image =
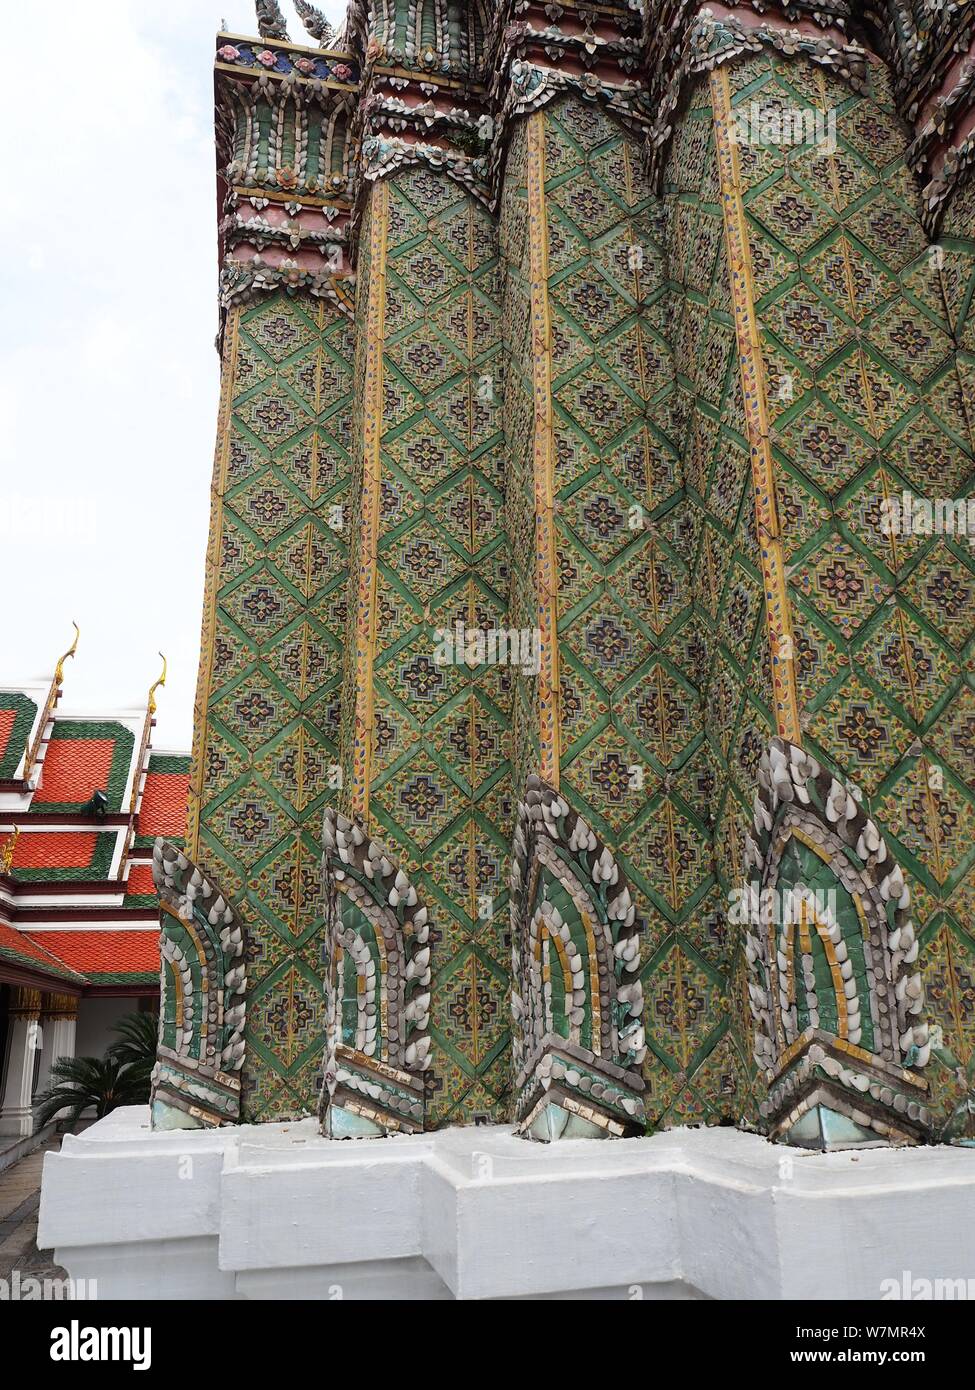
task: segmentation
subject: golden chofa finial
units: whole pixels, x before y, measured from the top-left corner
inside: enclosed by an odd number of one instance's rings
[[[160,652],[159,655],[163,662],[162,671],[159,677],[150,689],[148,697],[147,708],[147,713],[149,717],[153,716],[157,709],[157,702],[155,696],[158,689],[165,686],[167,674],[167,661],[165,655]]]
[[[74,639],[70,647],[60,658],[55,668],[54,681],[54,686],[60,686],[64,675],[64,664],[68,658],[73,657],[76,653],[80,636],[80,630],[76,622],[72,621],[72,625],[75,633]]]
[[[16,827],[0,847],[0,877],[9,874],[18,841],[21,833],[20,827]]]

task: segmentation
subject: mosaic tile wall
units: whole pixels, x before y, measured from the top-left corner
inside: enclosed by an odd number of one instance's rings
[[[826,766],[856,783],[907,873],[920,932],[930,1019],[942,1027],[927,1073],[942,1117],[963,1100],[975,1063],[975,942],[971,939],[975,758],[972,670],[975,563],[967,543],[882,534],[880,504],[901,494],[967,496],[972,473],[970,305],[975,268],[962,199],[943,230],[944,265],[929,256],[883,70],[861,97],[811,63],[764,53],[700,79],[678,123],[661,200],[644,184],[641,144],[597,104],[567,96],[513,124],[498,219],[447,177],[413,167],[374,184],[360,229],[355,322],[307,296],[274,295],[229,316],[190,821],[189,849],[238,904],[249,944],[244,1119],[277,1119],[315,1109],[323,1037],[320,823],[326,804],[359,815],[407,871],[433,920],[433,995],[427,1125],[508,1118],[510,1084],[507,883],[513,804],[529,772],[542,769],[617,855],[641,917],[649,1125],[754,1118],[755,1088],[742,943],[724,908],[742,878],[741,851],[762,750],[783,721]],[[743,144],[731,160],[723,131],[736,108],[768,101],[838,113],[836,152]],[[537,673],[467,655],[458,631],[546,626],[559,637]],[[756,436],[755,399],[743,392],[738,329],[744,301],[757,335],[745,369],[762,377],[764,422]],[[771,561],[755,522],[763,468],[777,525]],[[762,598],[777,563],[784,615]],[[747,268],[738,266],[733,218],[747,241]],[[784,621],[794,644],[787,654],[775,632]]]
[[[699,758],[702,797],[714,835],[715,887],[708,901],[707,933],[728,982],[728,1030],[712,1062],[709,1090],[733,1111],[754,1118],[753,1072],[741,928],[731,924],[726,910],[731,892],[742,883],[743,832],[749,823],[759,758],[774,728],[762,580],[758,562],[752,485],[714,140],[714,115],[708,85],[698,86],[675,136],[664,184],[669,217],[668,266],[671,279],[672,337],[677,388],[675,411],[687,500],[683,515],[693,614],[690,622],[696,673],[704,707],[704,743]]]
[[[794,678],[802,741],[830,770],[855,782],[906,872],[921,940],[929,1018],[944,1031],[927,1071],[936,1112],[946,1115],[963,1096],[975,1038],[974,943],[970,935],[975,858],[972,663],[975,569],[969,545],[935,536],[888,536],[882,530],[881,502],[909,492],[918,497],[965,497],[971,489],[972,437],[948,302],[958,325],[969,285],[948,288],[931,261],[884,71],[875,67],[871,96],[858,96],[811,64],[763,55],[714,75],[699,91],[670,161],[676,188],[674,258],[688,288],[685,313],[699,324],[674,335],[680,373],[697,362],[697,399],[686,449],[688,486],[703,499],[705,532],[715,535],[698,553],[699,595],[713,594],[717,634],[706,704],[726,791],[716,839],[723,874],[734,861],[736,805],[746,814],[761,739],[772,722],[767,637],[762,633],[758,552],[748,503],[740,390],[729,370],[721,324],[730,326],[727,274],[714,250],[721,224],[714,118],[726,96],[736,108],[756,101],[837,113],[836,152],[741,143],[737,156],[768,410],[771,455],[794,641]],[[714,278],[699,269],[718,263]]]
[[[224,357],[224,397],[216,467],[188,840],[193,856],[233,899],[247,930],[247,1057],[242,1076],[242,1117],[266,1121],[314,1109],[322,1047],[323,1009],[321,950],[320,825],[338,758],[338,700],[347,618],[346,508],[351,467],[352,332],[348,319],[320,302],[278,293],[229,316]]]
[[[502,198],[501,237],[505,266],[506,410],[513,447],[508,501],[513,563],[512,623],[540,622],[534,534],[533,456],[545,419],[537,414],[539,313],[547,317],[551,345],[555,582],[559,647],[557,735],[560,790],[617,855],[635,895],[642,924],[648,1114],[653,1125],[720,1118],[733,1098],[742,1059],[726,1044],[727,935],[718,916],[709,817],[714,774],[703,734],[701,693],[705,652],[693,597],[694,530],[679,458],[681,421],[674,392],[665,255],[665,212],[644,181],[639,143],[595,103],[570,98],[527,119],[514,133]],[[543,681],[517,680],[514,739],[517,783],[545,763],[546,717]],[[539,262],[536,231],[541,218],[547,237],[547,266]]]
[[[508,748],[510,667],[485,661],[463,634],[506,627],[508,574],[503,507],[505,464],[501,414],[501,375],[496,234],[491,216],[457,185],[422,168],[386,179],[373,193],[362,233],[357,302],[362,410],[378,391],[378,481],[375,613],[350,645],[350,656],[368,659],[361,696],[367,715],[365,786],[358,784],[351,746],[356,695],[354,671],[346,684],[345,810],[357,810],[407,874],[431,913],[433,1065],[427,1075],[427,1125],[505,1117],[510,1079],[507,913],[507,863],[512,817]],[[375,482],[368,478],[357,494],[368,509]],[[381,364],[367,361],[381,331]],[[356,541],[353,572],[362,557]]]

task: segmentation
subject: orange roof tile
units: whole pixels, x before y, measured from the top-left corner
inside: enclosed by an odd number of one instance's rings
[[[108,786],[117,740],[100,738],[96,739],[53,739],[49,742],[41,772],[41,779],[32,804],[37,807],[47,804],[86,803],[96,790],[105,790]]]
[[[72,930],[43,932],[31,939],[38,945],[55,955],[68,966],[95,981],[104,983],[106,976],[140,975],[158,977],[160,962],[158,928],[144,931]]]
[[[61,978],[68,977],[76,973],[64,964],[50,949],[46,949],[27,935],[5,924],[0,924],[0,953],[7,958],[21,959],[27,965],[36,965],[37,969],[43,972],[52,972]]]
[[[155,887],[152,875],[152,868],[150,864],[137,863],[131,866],[126,887],[127,895],[142,895],[155,894]]]
[[[185,824],[189,782],[189,773],[163,773],[150,771],[147,775],[139,815],[138,830],[139,836],[182,836]]]
[[[99,837],[96,832],[38,831],[24,831],[18,839],[12,862],[12,869],[77,869],[86,868],[92,863]]]

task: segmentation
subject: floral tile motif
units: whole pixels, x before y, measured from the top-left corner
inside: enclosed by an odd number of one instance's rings
[[[798,588],[806,597],[846,638],[850,638],[891,592],[890,588],[873,570],[860,554],[838,536],[832,536],[806,562],[796,582]]]
[[[975,786],[975,693],[967,686],[963,686],[943,712],[934,731],[929,736],[929,741],[935,753],[969,786]]]
[[[312,322],[293,302],[273,297],[247,315],[245,348],[250,348],[249,340],[276,365],[283,362],[314,343],[319,336]],[[247,380],[248,373],[245,367],[244,378],[238,385],[245,391],[252,383]]]
[[[872,454],[874,445],[843,421],[823,400],[812,401],[799,412],[777,426],[776,441],[782,452],[808,480],[829,494],[837,492]]]
[[[835,695],[816,712],[809,724],[809,732],[838,767],[849,768],[853,781],[867,793],[873,793],[908,751],[912,742],[911,734],[876,694],[853,674],[846,680]]]
[[[871,327],[872,339],[892,364],[907,375],[917,385],[922,385],[936,369],[942,368],[950,359],[953,348],[952,340],[944,330],[903,300],[892,300],[874,320]]]
[[[855,321],[860,322],[881,305],[888,301],[896,291],[897,283],[882,261],[868,255],[860,245],[841,233],[804,262],[803,271],[822,294],[831,299],[840,291],[844,304],[844,309]],[[847,283],[848,276],[851,292],[847,304],[847,295],[842,289]]]
[[[290,392],[275,384],[267,384],[251,395],[240,407],[239,417],[255,436],[268,444],[272,449],[290,439],[310,423],[310,415],[306,405]]]
[[[649,815],[625,840],[623,848],[632,860],[640,877],[646,881],[652,893],[666,904],[672,914],[677,912],[683,903],[695,897],[712,872],[711,849],[708,835],[687,815],[678,809],[672,800],[667,799],[651,807]]]
[[[938,642],[928,635],[903,608],[899,608],[890,614],[885,613],[856,647],[856,659],[867,674],[919,724],[923,725],[932,707],[938,703],[960,672]]]
[[[970,868],[975,857],[975,806],[969,793],[936,763],[926,758],[919,758],[905,769],[887,791],[877,810],[904,851],[939,885],[949,883],[953,888],[960,865]]]
[[[917,567],[903,586],[905,596],[924,619],[931,623],[949,644],[957,651],[967,643],[975,630],[975,573],[956,557],[956,553],[942,543],[934,548]]]
[[[288,590],[267,566],[249,574],[223,598],[222,606],[227,615],[250,641],[259,647],[273,638],[303,610],[298,598]]]
[[[818,202],[796,181],[785,176],[776,181],[772,188],[750,199],[747,204],[750,216],[771,232],[794,253],[801,253],[809,249],[828,229],[828,215]]]
[[[763,317],[765,323],[791,353],[802,360],[808,367],[815,370],[850,339],[852,330],[806,285],[800,282],[789,290],[783,297],[766,307]]]
[[[654,969],[644,976],[644,991],[649,1027],[655,1039],[659,1039],[665,1060],[671,1060],[686,1076],[697,1053],[713,1031],[716,1020],[714,1005],[717,994],[715,979],[676,940]]]

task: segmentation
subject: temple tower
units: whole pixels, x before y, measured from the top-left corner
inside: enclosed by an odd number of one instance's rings
[[[924,504],[967,496],[972,472],[971,20],[922,5],[720,5],[356,0],[337,36],[310,4],[295,6],[319,48],[292,43],[280,6],[260,0],[258,41],[220,34],[217,44],[223,375],[187,854],[157,850],[173,959],[181,952],[188,999],[214,991],[169,1038],[169,1123],[214,1123],[199,1094],[241,1094],[240,1117],[272,1120],[320,1108],[328,1135],[373,1135],[508,1118],[531,1137],[629,1134],[681,1123],[750,1123],[785,1141],[816,1146],[968,1136],[971,1110],[972,630],[975,568],[966,536],[923,524]]]

